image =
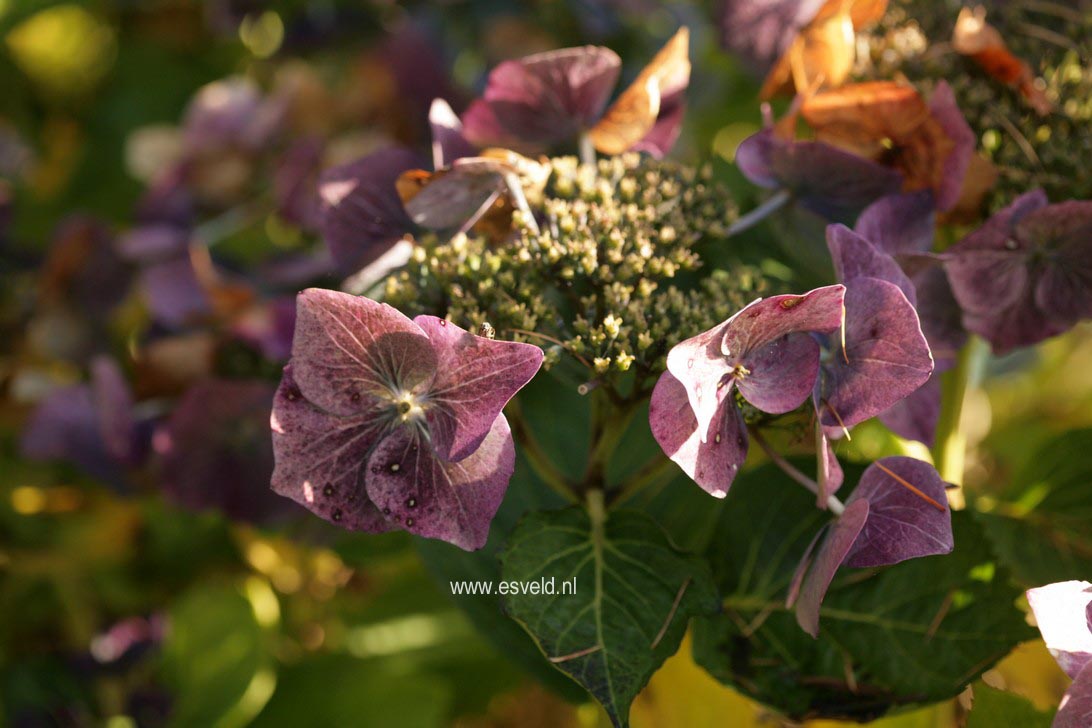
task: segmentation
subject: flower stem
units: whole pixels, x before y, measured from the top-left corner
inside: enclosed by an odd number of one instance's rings
[[[773,449],[757,430],[751,430],[751,435],[771,460],[792,479],[806,488],[814,494],[818,495],[820,491],[819,485],[812,479],[807,476],[792,465]],[[841,515],[845,509],[844,504],[833,494],[828,496],[827,507],[835,516]]]
[[[621,487],[609,493],[608,505],[613,507],[627,500],[673,471],[677,468],[671,460],[661,453],[659,453],[638,471]]]
[[[614,452],[622,439],[637,408],[637,402],[616,403],[603,388],[597,388],[590,393],[591,401],[591,447],[586,471],[580,489],[585,492],[595,488],[605,489],[607,467]]]
[[[525,457],[540,478],[553,490],[567,501],[574,503],[579,502],[570,483],[561,471],[556,468],[531,431],[522,413],[517,400],[512,400],[509,404],[507,409],[514,439],[518,442]]]
[[[730,237],[741,233],[757,224],[792,200],[792,193],[786,189],[781,189],[761,204],[737,219],[729,226],[726,236]]]
[[[579,136],[579,155],[581,164],[595,166],[597,159],[596,152],[594,144],[589,133],[584,132]]]
[[[982,339],[973,335],[959,352],[955,368],[945,373],[942,380],[941,410],[938,421],[932,455],[936,469],[943,480],[961,487],[948,490],[949,504],[954,511],[965,507],[965,497],[962,488],[965,467],[966,435],[961,426],[963,407],[969,387],[974,386],[980,375],[980,371],[988,353],[988,348]]]

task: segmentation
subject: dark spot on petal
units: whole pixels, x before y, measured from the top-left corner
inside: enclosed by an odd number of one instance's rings
[[[390,515],[392,509],[388,508],[383,508],[381,512],[385,515]]]
[[[441,319],[439,323],[441,327],[442,326],[446,326],[447,325],[447,321],[445,319]]]
[[[327,497],[333,496],[336,491],[333,485],[328,482],[323,488],[323,495]]]
[[[390,473],[397,474],[401,472],[401,464],[397,462],[393,462],[388,466]]]
[[[873,326],[870,330],[870,338],[877,338],[879,334],[879,329],[875,326]]]
[[[415,498],[411,497],[405,501],[406,507],[410,508],[414,508],[417,506],[417,502]]]
[[[291,386],[285,389],[285,396],[289,401],[293,401],[297,400],[300,396],[299,390],[295,386]]]
[[[415,522],[413,518],[406,518],[405,520],[405,524],[408,528],[413,526]]]
[[[780,301],[779,306],[782,309],[787,310],[791,309],[795,307],[801,303],[803,299],[802,297],[794,297]]]
[[[381,472],[382,470],[381,465],[380,467],[377,463],[371,467],[371,471],[373,474],[377,474]]]
[[[737,445],[741,448],[745,447],[746,443],[742,434],[738,436],[737,437]]]
[[[331,515],[333,521],[338,522],[342,521],[342,513],[341,509],[335,509]]]
[[[350,398],[353,403],[357,403],[361,400],[361,396],[359,392],[353,392],[350,397]]]

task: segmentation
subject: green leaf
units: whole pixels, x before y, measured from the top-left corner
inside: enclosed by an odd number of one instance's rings
[[[1016,694],[995,689],[983,683],[977,683],[974,687],[974,696],[973,707],[969,715],[966,728],[1049,728],[1052,720],[1051,713],[1040,711],[1027,699]]]
[[[329,726],[352,725],[364,728],[399,725],[426,728],[448,725],[452,696],[451,688],[442,680],[427,674],[416,673],[409,677],[385,671],[374,662],[341,655],[328,655],[310,659],[283,669],[277,690],[263,711],[251,725],[255,728],[295,728],[299,726]]]
[[[506,584],[524,587],[533,583],[555,584],[556,595],[512,593],[502,597],[506,611],[529,631],[552,664],[575,679],[603,704],[616,727],[627,725],[630,704],[662,662],[676,652],[691,616],[710,613],[717,608],[717,598],[707,566],[701,560],[675,549],[661,528],[648,516],[634,511],[618,510],[606,517],[601,508],[593,508],[591,517],[583,508],[573,507],[559,511],[537,512],[525,518],[515,530],[502,557],[502,578]],[[561,594],[562,586],[575,578],[575,593]]]
[[[840,569],[822,607],[819,639],[814,640],[802,631],[783,602],[795,566],[817,529],[829,516],[816,510],[813,496],[770,465],[738,477],[723,505],[722,517],[705,552],[724,598],[724,614],[695,622],[694,659],[718,679],[796,719],[828,717],[866,721],[882,715],[894,706],[932,702],[951,697],[1021,642],[1035,636],[1013,603],[1019,595],[991,553],[980,530],[967,513],[952,514],[956,548],[952,554],[913,560],[882,570]],[[858,468],[847,468],[847,483],[858,480]]]
[[[261,710],[276,684],[276,677],[263,632],[249,601],[235,589],[222,586],[202,586],[194,588],[180,599],[170,611],[170,626],[163,657],[166,677],[176,698],[172,713],[172,726],[242,726]]]
[[[978,518],[998,555],[1024,586],[1032,587],[1054,582],[1086,578],[1092,571],[1092,463],[1086,455],[1092,448],[1092,428],[1066,433],[1050,441],[1022,468],[1002,497],[989,512],[978,513]]]

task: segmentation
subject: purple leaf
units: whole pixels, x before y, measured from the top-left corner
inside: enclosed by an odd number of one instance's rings
[[[874,567],[894,564],[911,558],[950,553],[954,545],[950,511],[946,506],[947,500],[945,484],[932,466],[924,461],[902,456],[882,458],[867,468],[846,504],[847,510],[855,502],[867,500],[869,504],[868,518],[843,563],[851,567]],[[932,504],[910,489],[907,483],[931,499]]]
[[[231,518],[261,524],[269,523],[288,513],[287,502],[270,491],[269,484],[273,469],[273,453],[267,433],[267,423],[274,390],[270,384],[260,381],[205,380],[190,387],[153,440],[160,459],[160,477],[164,490],[177,503],[194,510],[214,509]]]
[[[932,447],[941,406],[941,385],[936,372],[919,388],[878,415],[881,422],[897,435],[906,439],[916,440]]]
[[[303,397],[321,409],[335,415],[356,415],[390,405],[402,393],[420,393],[428,389],[436,372],[437,361],[434,349],[425,333],[414,323],[394,308],[365,298],[312,287],[297,296],[297,317],[292,353],[293,375]]]
[[[351,273],[380,256],[414,227],[394,185],[403,171],[420,167],[420,160],[415,153],[399,147],[375,152],[357,161],[326,170],[318,180],[318,193],[320,201],[319,228],[338,269],[345,274]]]
[[[377,447],[369,460],[366,484],[368,495],[389,521],[416,535],[444,540],[466,550],[475,550],[483,547],[488,537],[489,526],[501,502],[514,469],[515,451],[508,423],[504,415],[498,415],[474,452],[458,462],[443,461],[431,448],[418,429],[400,428]]]
[[[858,500],[847,505],[845,510],[838,518],[823,539],[810,563],[805,568],[807,573],[802,579],[795,604],[796,619],[801,628],[816,639],[819,631],[819,613],[822,602],[837,570],[848,554],[869,516],[869,504],[867,500]]]
[[[345,418],[326,413],[306,400],[295,382],[291,365],[285,368],[282,381],[274,399],[271,420],[275,466],[271,477],[272,491],[294,500],[319,516],[350,530],[380,533],[393,528],[367,496],[364,485],[367,458],[380,440],[384,423],[369,412]]]
[[[879,199],[864,210],[858,218],[855,229],[858,234],[891,256],[926,252],[932,248],[936,221],[936,207],[932,190],[923,190],[917,192],[889,195]]]
[[[902,174],[892,169],[818,141],[793,141],[780,138],[771,127],[743,140],[736,152],[736,162],[742,173],[753,183],[764,188],[782,188],[788,190],[807,208],[827,218],[840,218],[857,211],[879,198],[897,192],[902,185]]]
[[[913,284],[893,257],[879,248],[866,238],[841,224],[828,225],[826,232],[827,244],[830,251],[837,279],[844,284],[854,279],[864,277],[880,279],[896,285],[904,294],[912,305],[916,305],[916,294]]]
[[[541,366],[544,356],[542,349],[531,344],[487,339],[470,333],[438,317],[422,315],[413,320],[427,335],[435,353],[437,374],[429,390],[429,399],[433,405],[427,415],[433,450],[444,460],[460,461],[473,453],[489,433],[501,411],[514,395],[533,378]]]
[[[534,146],[548,146],[574,138],[581,132],[593,126],[602,114],[617,80],[621,62],[614,52],[603,47],[586,46],[546,52],[499,64],[490,74],[483,98],[500,128],[523,143]],[[480,119],[485,118],[480,112],[463,117],[467,139],[479,146],[491,146],[497,142],[488,135],[496,131],[488,124],[479,127]]]
[[[1092,724],[1092,666],[1086,666],[1076,677],[1063,696],[1052,724],[1052,728],[1086,728]]]
[[[714,416],[706,437],[699,437],[697,421],[692,411],[685,387],[669,371],[663,373],[654,388],[650,403],[649,420],[652,433],[666,455],[701,487],[715,497],[723,498],[746,458],[749,443],[745,425],[732,397],[723,401]]]
[[[463,130],[463,125],[448,103],[443,99],[438,98],[432,101],[429,113],[429,122],[431,131],[433,168],[438,170],[448,166],[457,159],[476,155],[478,149],[466,139]]]
[[[936,192],[936,206],[939,211],[949,211],[959,200],[965,176],[976,145],[976,136],[967,123],[956,102],[955,96],[947,82],[941,80],[935,88],[929,102],[929,109],[932,115],[953,145],[944,161],[942,176]]]
[[[933,370],[933,362],[914,308],[894,284],[872,278],[859,278],[847,283],[845,294],[845,350],[838,341],[830,340],[816,387],[816,401],[821,423],[837,432],[877,415],[924,384]]]
[[[1092,201],[1071,201],[1048,206],[1044,192],[1037,190],[1020,197],[950,249],[945,257],[948,276],[956,299],[963,309],[965,328],[986,338],[998,354],[1036,343],[1066,330],[1082,318],[1092,316]]]
[[[1026,596],[1046,645],[1060,666],[1073,679],[1092,662],[1092,632],[1087,615],[1092,599],[1092,583],[1084,581],[1068,581],[1055,583],[1026,591]]]

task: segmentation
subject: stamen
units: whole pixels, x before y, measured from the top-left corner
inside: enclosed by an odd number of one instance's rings
[[[946,511],[945,507],[897,474],[886,467],[878,461],[874,464],[897,482],[942,512]]]

